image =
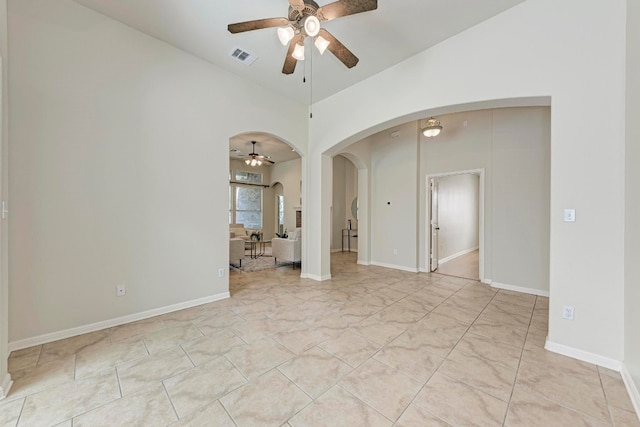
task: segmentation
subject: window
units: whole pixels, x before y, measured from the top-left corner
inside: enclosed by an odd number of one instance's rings
[[[247,229],[262,229],[262,208],[263,188],[258,186],[242,185],[243,182],[260,184],[262,181],[262,174],[243,171],[236,171],[235,176],[236,181],[229,184],[229,223],[243,224]]]
[[[262,228],[262,188],[246,187],[238,185],[236,188],[235,208],[236,214],[236,223],[244,224],[245,228],[256,229]]]

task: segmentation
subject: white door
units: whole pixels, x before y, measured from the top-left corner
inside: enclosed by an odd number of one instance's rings
[[[438,232],[439,228],[438,223],[438,183],[437,179],[431,178],[430,181],[430,212],[431,223],[430,226],[430,271],[436,271],[438,267]]]

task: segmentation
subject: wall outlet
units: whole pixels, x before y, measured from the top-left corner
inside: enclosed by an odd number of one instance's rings
[[[116,294],[118,297],[125,296],[126,294],[126,288],[124,284],[120,285],[117,285],[116,288]]]
[[[398,249],[393,249],[393,254],[396,255],[398,254]]]
[[[565,306],[567,305],[563,306],[562,317],[565,319],[570,320],[574,320],[574,307],[572,306]]]
[[[225,269],[222,268],[218,270],[218,276],[219,278],[223,278],[225,275]]]

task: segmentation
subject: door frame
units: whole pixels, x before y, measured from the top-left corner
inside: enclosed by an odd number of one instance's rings
[[[425,225],[424,229],[425,233],[425,264],[426,270],[430,270],[431,264],[430,256],[431,252],[430,242],[431,224],[431,212],[430,181],[432,179],[458,175],[471,174],[479,176],[479,187],[478,191],[479,205],[478,209],[479,233],[479,276],[480,282],[484,283],[485,279],[484,257],[485,235],[485,210],[486,206],[485,201],[485,168],[473,169],[434,174],[426,175],[425,186],[425,199],[426,203],[425,210]]]

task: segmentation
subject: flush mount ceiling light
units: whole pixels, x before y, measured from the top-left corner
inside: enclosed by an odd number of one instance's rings
[[[438,120],[431,116],[427,121],[424,127],[421,128],[422,132],[425,137],[432,138],[436,136],[440,133],[443,128]]]
[[[325,29],[321,27],[321,23],[345,16],[352,15],[377,9],[377,0],[338,0],[320,7],[314,0],[288,0],[289,6],[287,18],[274,18],[260,19],[236,23],[228,25],[228,31],[233,34],[260,29],[278,27],[277,34],[280,41],[283,45],[288,46],[288,50],[282,71],[285,74],[292,74],[295,70],[297,61],[304,60],[304,45],[306,37],[311,37],[321,54],[328,48],[347,68],[352,68],[358,63],[359,59],[337,39]]]

